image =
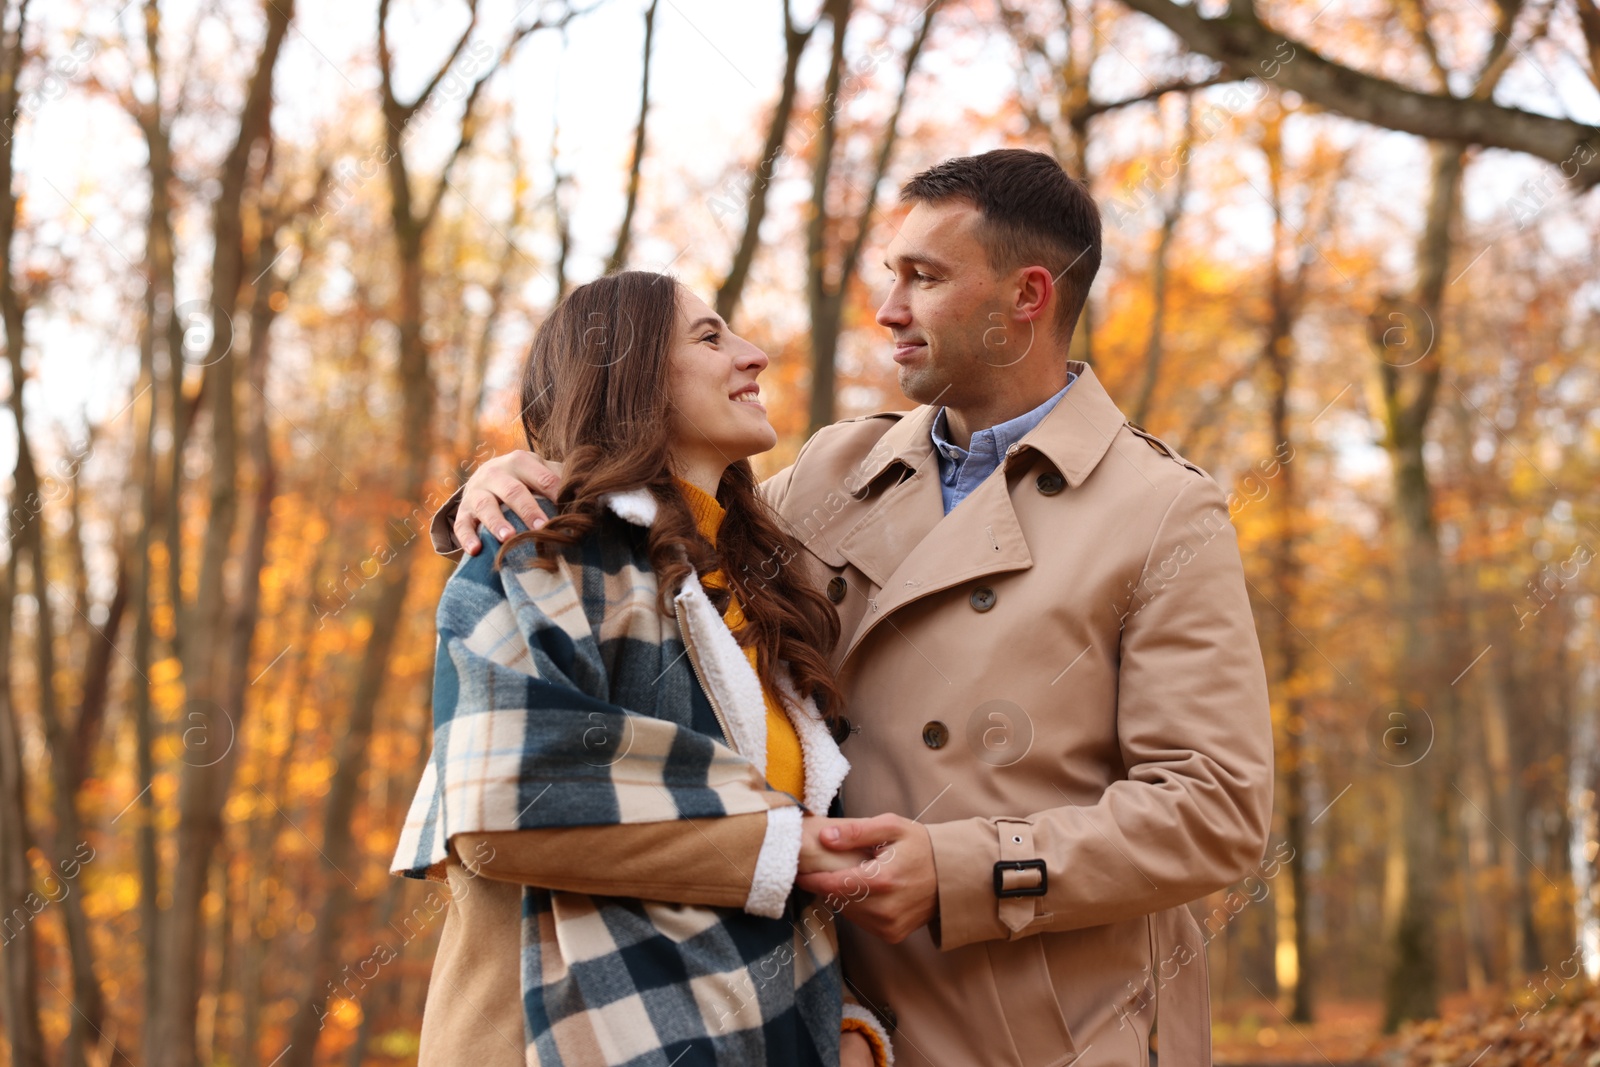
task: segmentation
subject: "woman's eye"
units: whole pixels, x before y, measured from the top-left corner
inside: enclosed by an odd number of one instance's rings
[[[715,344],[720,342],[720,333],[712,332],[700,338],[701,342],[707,342]]]

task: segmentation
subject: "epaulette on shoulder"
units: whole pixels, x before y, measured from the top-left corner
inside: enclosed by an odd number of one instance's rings
[[[1151,448],[1197,474],[1204,475],[1204,471],[1184,458],[1174,449],[1161,439],[1135,423],[1128,421],[1127,426],[1135,435],[1143,440]]]
[[[906,416],[910,412],[893,410],[872,413],[839,420],[834,425],[859,423],[881,418],[898,421]]]

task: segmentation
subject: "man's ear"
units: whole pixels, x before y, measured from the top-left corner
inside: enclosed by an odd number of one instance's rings
[[[1055,280],[1047,268],[1035,265],[1022,268],[1017,276],[1014,312],[1021,321],[1032,322],[1043,316],[1051,305],[1055,290]]]

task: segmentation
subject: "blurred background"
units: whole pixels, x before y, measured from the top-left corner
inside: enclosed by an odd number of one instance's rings
[[[1589,1063],[1600,1041],[1596,778],[1600,759],[1595,553],[1600,550],[1600,209],[1600,4],[1589,0],[1061,0],[503,0],[314,4],[289,0],[5,0],[0,46],[0,316],[7,357],[0,450],[9,527],[0,576],[0,1065],[411,1064],[444,895],[385,872],[429,743],[434,601],[450,570],[426,540],[430,512],[484,459],[520,444],[513,384],[532,331],[562,291],[622,265],[672,271],[775,357],[763,385],[782,441],[763,466],[776,471],[818,424],[904,403],[874,317],[900,181],[945,157],[1016,145],[1050,151],[1090,186],[1105,215],[1105,264],[1074,343],[1131,418],[1169,441],[1229,489],[1274,696],[1280,780],[1272,845],[1254,877],[1194,905],[1207,933],[1219,1062]]]

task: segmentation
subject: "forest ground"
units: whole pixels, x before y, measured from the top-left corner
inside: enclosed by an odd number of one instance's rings
[[[1329,1001],[1319,1005],[1314,1024],[1290,1024],[1270,1001],[1235,1001],[1215,1006],[1213,1028],[1214,1058],[1218,1067],[1285,1067],[1302,1064],[1321,1064],[1327,1067],[1556,1067],[1600,1065],[1600,999],[1592,993],[1570,1002],[1553,1003],[1538,1012],[1515,1004],[1505,990],[1479,995],[1456,995],[1443,1001],[1441,1019],[1405,1026],[1398,1035],[1382,1036],[1380,1001]]]

